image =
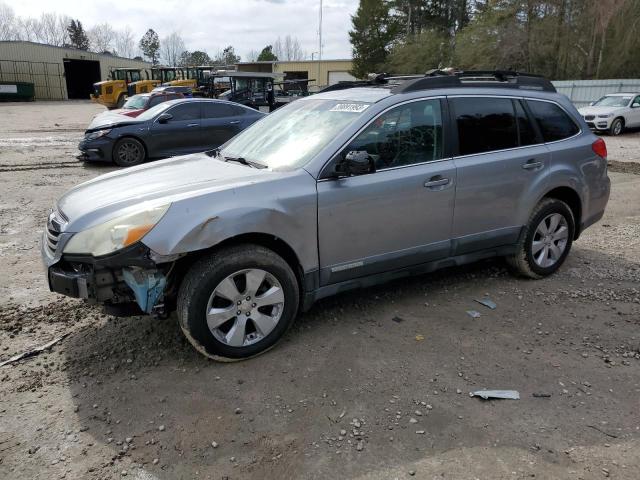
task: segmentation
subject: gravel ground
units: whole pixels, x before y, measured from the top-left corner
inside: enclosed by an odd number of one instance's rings
[[[101,107],[85,102],[0,105],[0,153],[0,257],[4,266],[0,280],[0,361],[64,335],[68,335],[47,352],[0,369],[0,479],[183,479],[314,478],[389,479],[397,478],[448,479],[598,479],[607,477],[638,480],[640,468],[640,175],[639,134],[606,139],[612,156],[612,196],[604,219],[577,240],[567,262],[557,275],[538,282],[512,278],[498,259],[323,300],[301,318],[279,346],[257,359],[233,364],[217,364],[198,356],[183,338],[175,321],[142,317],[119,319],[105,315],[98,309],[47,292],[37,247],[46,215],[55,198],[72,185],[114,169],[110,166],[84,165],[72,159],[82,128]],[[517,389],[522,399],[483,401],[468,394],[479,388]],[[491,311],[473,300],[487,297],[497,302],[497,309]],[[482,314],[475,320],[465,313],[473,308]]]

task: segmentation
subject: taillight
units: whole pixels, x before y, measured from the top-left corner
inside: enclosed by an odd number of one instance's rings
[[[606,160],[607,156],[607,149],[605,141],[601,138],[597,138],[592,144],[592,149],[595,154],[602,158]]]

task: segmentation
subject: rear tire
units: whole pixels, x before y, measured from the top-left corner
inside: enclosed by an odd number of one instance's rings
[[[612,136],[617,136],[624,132],[624,122],[622,118],[616,118],[612,123],[609,130],[609,134]]]
[[[177,314],[180,326],[190,343],[205,356],[220,361],[231,361],[245,359],[263,353],[273,347],[292,324],[298,312],[299,300],[299,288],[296,276],[287,262],[274,252],[262,246],[251,244],[243,244],[222,249],[202,258],[189,270],[180,287],[177,300]]]
[[[124,167],[129,167],[139,165],[145,162],[146,158],[146,151],[143,144],[135,138],[126,137],[119,140],[114,146],[112,156],[113,161],[119,166]]]
[[[566,203],[554,198],[544,198],[533,211],[518,243],[517,250],[514,255],[506,257],[507,262],[516,274],[533,279],[539,279],[550,275],[559,269],[565,260],[571,248],[575,230],[575,221],[572,211]]]

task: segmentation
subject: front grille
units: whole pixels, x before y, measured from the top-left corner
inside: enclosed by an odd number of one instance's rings
[[[583,118],[585,118],[585,120],[590,121],[595,119],[595,115],[587,115]]]
[[[53,256],[55,254],[58,246],[60,236],[64,222],[62,215],[57,211],[52,211],[49,216],[48,219],[45,232],[45,239],[46,247]]]

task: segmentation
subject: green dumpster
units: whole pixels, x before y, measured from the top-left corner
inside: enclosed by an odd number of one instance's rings
[[[0,84],[0,101],[33,101],[35,95],[34,84],[29,82],[8,82],[2,81]]]

